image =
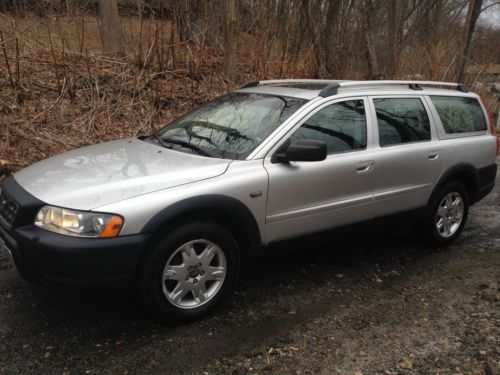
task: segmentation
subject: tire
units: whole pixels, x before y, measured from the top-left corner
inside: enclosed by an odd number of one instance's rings
[[[145,308],[155,320],[161,323],[175,323],[197,319],[211,312],[220,305],[233,291],[239,271],[240,262],[238,247],[236,241],[226,228],[216,223],[205,221],[184,224],[175,229],[157,243],[152,249],[142,266],[139,281],[139,293]]]
[[[424,222],[424,235],[427,243],[434,247],[444,247],[450,245],[460,234],[467,220],[469,209],[469,198],[466,190],[463,184],[457,181],[452,181],[447,183],[441,188],[433,198]]]

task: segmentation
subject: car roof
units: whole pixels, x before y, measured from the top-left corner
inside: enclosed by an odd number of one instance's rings
[[[318,97],[326,97],[350,93],[356,93],[377,94],[381,93],[385,94],[396,93],[421,94],[423,93],[437,95],[470,96],[468,89],[462,84],[458,83],[427,81],[400,81],[396,80],[388,81],[332,80],[326,80],[288,79],[286,80],[271,80],[252,82],[243,85],[237,92],[255,93],[294,97],[309,100]]]

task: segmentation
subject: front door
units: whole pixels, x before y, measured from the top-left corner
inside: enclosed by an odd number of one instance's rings
[[[266,242],[292,237],[359,221],[370,219],[372,215],[371,207],[373,196],[373,171],[375,167],[372,147],[372,128],[367,120],[367,99],[362,98],[340,100],[324,104],[307,116],[277,147],[302,139],[323,140],[328,146],[328,155],[325,161],[313,162],[299,162],[281,163],[272,161],[272,152],[263,161],[269,177],[268,199],[266,214]]]

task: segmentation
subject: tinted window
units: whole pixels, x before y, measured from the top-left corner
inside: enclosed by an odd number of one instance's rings
[[[379,136],[379,142],[381,146],[385,146],[418,141],[430,140],[431,136],[430,131],[430,125],[428,116],[421,100],[416,98],[387,98],[383,99],[373,99],[376,111],[377,117]]]
[[[327,145],[329,154],[366,148],[366,121],[364,104],[363,100],[352,100],[347,102],[336,103],[322,109],[309,118],[291,137],[292,142],[303,139],[311,139],[324,141]]]
[[[259,94],[231,93],[202,106],[188,113],[161,130],[151,139],[156,142],[160,141],[167,146],[183,152],[190,152],[228,159],[243,159],[247,156],[274,130],[307,101],[302,99],[280,96]]]
[[[453,97],[439,96],[432,96],[431,99],[435,106],[440,117],[444,129],[446,133],[459,133],[481,131],[485,131],[487,128],[485,117],[482,109],[478,101],[474,98]]]

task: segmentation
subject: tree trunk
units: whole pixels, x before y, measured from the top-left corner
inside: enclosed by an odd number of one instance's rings
[[[291,46],[290,48],[292,57],[295,59],[298,59],[305,45],[309,43],[303,30],[303,27],[297,27],[297,19],[302,20],[304,19],[302,2],[294,1],[292,4],[293,8],[291,10],[295,19],[294,23],[290,29],[291,38],[290,42]],[[302,26],[302,22],[300,25]]]
[[[101,32],[104,54],[124,55],[124,46],[119,13],[118,12],[117,0],[99,0],[99,16],[101,27]]]
[[[326,22],[324,36],[324,48],[326,55],[326,70],[331,77],[337,72],[337,68],[338,56],[335,55],[336,50],[336,46],[338,39],[337,35],[338,29],[338,24],[342,2],[338,0],[329,0],[328,10],[326,17]]]
[[[280,0],[279,3],[277,19],[278,27],[277,27],[279,46],[283,56],[285,54],[285,50],[288,43],[288,35],[287,31],[288,29],[287,25],[289,20],[289,11],[290,5],[288,0]]]
[[[458,62],[460,65],[458,72],[456,82],[463,82],[465,75],[466,58],[468,57],[471,42],[477,20],[481,11],[483,0],[469,0],[469,2],[466,19],[464,27],[464,38],[465,42]]]
[[[321,55],[320,41],[316,40],[319,38],[317,38],[311,13],[311,9],[315,4],[307,0],[302,0],[301,7],[301,14],[307,35],[306,43],[312,43],[313,61],[313,69],[311,74],[313,78],[319,78],[321,72],[324,66],[324,62]]]
[[[400,54],[399,47],[399,40],[400,8],[400,0],[390,0],[389,7],[389,47],[390,57],[388,65],[388,76],[393,79],[397,76],[399,65],[399,58]]]
[[[438,44],[442,36],[443,26],[444,4],[444,0],[436,0],[435,2],[434,17],[434,30],[433,37],[434,43]]]
[[[236,24],[236,0],[224,0],[223,18],[224,16],[224,37],[225,59],[225,72],[228,79],[232,81],[235,81],[237,77],[236,56],[236,35],[237,31]]]
[[[190,38],[189,32],[188,17],[188,7],[187,0],[176,0],[175,5],[176,9],[175,11],[176,21],[178,32],[180,42],[184,42]]]
[[[362,6],[363,26],[363,38],[368,69],[367,79],[372,80],[379,76],[379,69],[377,59],[377,57],[373,43],[372,32],[372,18],[371,18],[374,14],[374,7],[373,0],[365,0]]]
[[[17,19],[19,16],[19,12],[18,7],[17,0],[12,0],[13,10],[14,8],[14,14]]]

